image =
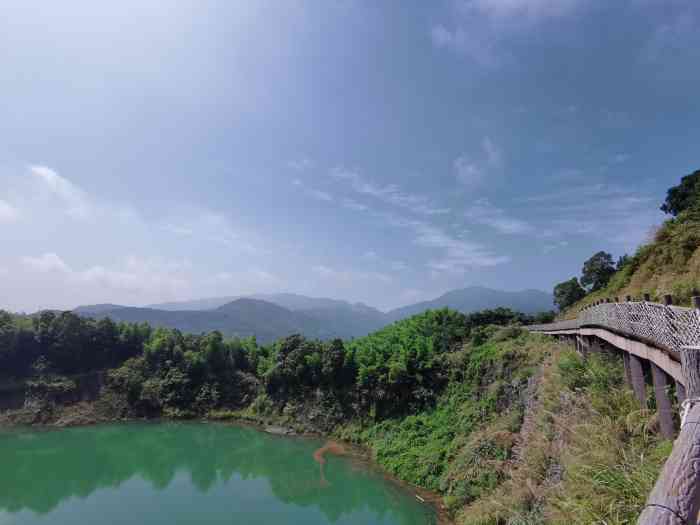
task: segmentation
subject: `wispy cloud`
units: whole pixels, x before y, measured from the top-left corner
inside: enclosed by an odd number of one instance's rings
[[[444,253],[440,257],[429,260],[428,267],[436,271],[452,273],[463,273],[470,269],[484,267],[490,267],[510,262],[510,256],[496,255],[479,243],[456,237],[448,234],[441,228],[423,223],[418,223],[413,225],[416,235],[413,243],[421,246],[438,249]]]
[[[544,254],[548,254],[558,249],[565,248],[569,246],[569,242],[565,240],[563,240],[556,242],[552,243],[548,243],[543,246],[542,251]]]
[[[430,200],[424,196],[410,193],[400,190],[399,187],[393,184],[389,185],[379,185],[361,176],[358,172],[342,168],[336,168],[331,171],[331,178],[348,183],[356,193],[372,197],[387,204],[405,209],[417,214],[426,215],[439,215],[448,213],[452,210],[446,207],[439,207],[430,202]]]
[[[211,242],[227,246],[235,252],[250,254],[259,254],[261,250],[251,234],[242,231],[234,226],[231,221],[225,214],[209,210],[190,210],[166,221],[162,229],[174,235],[201,241]]]
[[[303,190],[305,194],[316,200],[324,202],[334,202],[335,200],[333,195],[326,191],[311,187],[310,187],[301,180],[297,178],[292,181],[293,185]]]
[[[448,24],[437,24],[432,27],[430,33],[434,47],[447,49],[466,57],[483,66],[494,67],[502,63],[503,57],[507,54],[506,45],[510,38],[524,30],[547,21],[572,14],[586,0],[458,0],[453,3],[452,21]]]
[[[495,144],[489,137],[484,137],[480,145],[480,151],[476,156],[465,153],[456,158],[453,164],[456,180],[463,185],[473,189],[481,185],[503,168],[505,160],[502,149]]]
[[[29,167],[30,174],[42,183],[44,188],[61,200],[66,206],[66,213],[74,218],[83,219],[88,219],[91,215],[92,207],[90,203],[86,192],[65,178],[61,176],[55,171],[45,166],[34,165]]]
[[[21,258],[21,262],[28,270],[40,273],[50,273],[55,274],[56,278],[63,278],[70,284],[82,285],[89,284],[115,290],[123,290],[138,294],[145,293],[159,293],[176,294],[187,289],[190,282],[185,272],[191,267],[188,262],[164,261],[153,259],[145,259],[132,256],[126,258],[121,267],[107,267],[99,265],[91,266],[82,270],[77,270],[68,265],[57,253],[45,253],[38,256],[26,256]]]
[[[652,36],[642,51],[642,60],[654,63],[676,60],[680,57],[690,54],[700,57],[700,14],[689,11],[684,11],[676,15],[673,19],[659,25],[654,31]]]
[[[341,203],[343,207],[351,210],[356,211],[364,212],[369,210],[368,206],[357,201],[353,199],[348,198],[344,198]]]
[[[0,224],[7,224],[16,222],[19,218],[20,214],[19,210],[8,202],[0,199]]]
[[[314,161],[306,157],[300,157],[302,158],[293,159],[287,162],[287,167],[294,171],[301,172],[305,172],[313,168],[315,164]]]
[[[333,268],[325,265],[316,265],[312,267],[312,272],[322,279],[332,281],[336,284],[348,284],[374,282],[387,284],[392,282],[391,276],[387,274],[379,272],[367,272]]]
[[[308,192],[309,195],[318,200],[328,202],[333,202],[334,200],[333,196],[329,193],[321,190],[315,189],[309,189]]]
[[[654,204],[657,199],[633,189],[607,184],[589,184],[585,185],[572,186],[566,189],[528,197],[523,201],[540,204],[539,209],[548,225],[549,237],[558,238],[574,235],[584,235],[617,245],[623,250],[632,251],[646,239],[648,231],[663,220],[663,215]]]
[[[479,199],[465,211],[465,217],[474,223],[489,226],[499,233],[511,235],[525,234],[529,234],[535,231],[534,227],[525,221],[508,215],[506,211],[493,205],[486,199]]]

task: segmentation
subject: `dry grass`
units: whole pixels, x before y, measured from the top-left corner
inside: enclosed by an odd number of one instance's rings
[[[671,443],[659,438],[653,413],[639,409],[630,391],[621,385],[622,371],[617,358],[593,355],[584,363],[577,355],[562,347],[558,353],[544,363],[538,400],[532,413],[535,422],[527,436],[527,445],[521,460],[513,465],[506,480],[495,491],[463,508],[456,520],[462,525],[605,524],[616,525],[634,523],[662,465],[670,451]]]
[[[666,293],[673,295],[676,304],[689,306],[691,297],[695,291],[700,290],[700,222],[693,220],[682,220],[674,219],[666,222],[656,233],[652,242],[639,248],[630,265],[615,274],[606,288],[590,294],[560,315],[561,318],[574,318],[582,308],[600,299],[619,297],[621,301],[627,295],[640,299],[645,293],[649,293],[654,301],[660,301]]]

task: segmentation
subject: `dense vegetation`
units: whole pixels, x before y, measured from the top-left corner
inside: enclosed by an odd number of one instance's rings
[[[348,342],[310,340],[294,335],[268,345],[258,345],[255,339],[224,339],[219,332],[189,336],[173,330],[82,319],[70,313],[45,313],[34,318],[2,315],[0,356],[5,373],[11,369],[16,378],[29,376],[32,383],[66,381],[65,375],[110,367],[101,397],[94,407],[109,419],[147,416],[237,418],[324,432],[369,448],[379,463],[397,477],[437,492],[456,520],[463,524],[548,523],[632,523],[670,446],[658,437],[652,413],[637,407],[632,394],[622,387],[622,370],[618,359],[593,355],[587,362],[547,338],[530,334],[520,328],[523,323],[548,321],[551,317],[530,317],[503,308],[466,315],[445,309],[429,312],[395,323],[367,337]],[[28,408],[46,410],[44,404]]]

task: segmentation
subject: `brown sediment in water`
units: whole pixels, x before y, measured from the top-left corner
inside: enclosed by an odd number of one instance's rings
[[[313,455],[315,461],[322,465],[326,463],[325,454],[343,455],[347,454],[347,449],[341,444],[337,442],[333,441],[328,441],[325,445],[316,450]]]

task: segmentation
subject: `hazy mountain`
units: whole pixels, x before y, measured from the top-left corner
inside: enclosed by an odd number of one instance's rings
[[[220,307],[226,304],[241,298],[241,296],[223,296],[225,297],[206,298],[186,301],[182,301],[159,303],[146,306],[146,308],[149,308],[168,311],[184,311],[207,310],[212,310]]]
[[[90,317],[109,317],[117,321],[141,322],[146,321],[155,326],[177,328],[185,332],[197,333],[218,330],[228,336],[237,335],[242,338],[255,334],[260,342],[266,342],[295,333],[300,333],[308,337],[327,339],[338,337],[346,339],[363,336],[393,322],[430,309],[448,307],[467,313],[489,308],[504,307],[527,313],[552,310],[552,296],[542,291],[530,290],[507,292],[481,287],[471,287],[448,292],[436,299],[407,306],[385,313],[364,304],[325,298],[316,298],[287,293],[273,294],[259,294],[246,298],[232,297],[211,298],[189,301],[164,303],[142,308],[105,304],[76,307],[75,312]]]
[[[175,328],[187,333],[198,333],[218,330],[227,336],[249,337],[254,334],[260,342],[266,343],[282,337],[296,333],[301,333],[313,338],[322,336],[319,322],[299,312],[294,312],[271,303],[258,300],[243,298],[225,304],[213,310],[182,310],[172,311],[148,308],[118,306],[114,309],[90,309],[93,307],[80,307],[74,311],[88,317],[109,317],[116,321],[139,322],[147,322],[153,326]]]
[[[403,307],[388,312],[388,317],[393,321],[414,315],[429,309],[448,307],[466,313],[492,308],[503,307],[526,313],[534,313],[553,309],[553,300],[552,295],[539,290],[527,290],[511,292],[475,286],[448,292],[433,300],[426,301]]]
[[[100,304],[79,306],[73,310],[74,313],[85,316],[94,316],[104,314],[104,313],[123,308],[125,308],[125,306],[113,304],[105,303],[107,304]]]
[[[184,301],[160,303],[150,305],[146,308],[171,311],[192,310],[211,310],[241,298],[248,298],[260,300],[275,304],[293,311],[325,309],[333,309],[346,307],[358,310],[365,309],[369,311],[381,313],[379,310],[360,303],[353,304],[346,301],[336,299],[311,297],[290,293],[276,293],[272,294],[257,294],[238,296],[227,296]]]

